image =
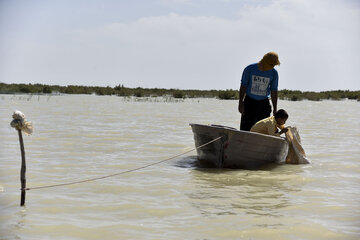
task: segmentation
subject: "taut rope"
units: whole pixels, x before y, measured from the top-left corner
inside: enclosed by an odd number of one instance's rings
[[[41,186],[37,187],[31,187],[23,189],[21,190],[26,190],[26,191],[30,190],[41,189],[58,187],[72,185],[77,184],[94,181],[112,177],[128,173],[147,168],[151,166],[157,165],[159,164],[173,159],[188,153],[201,148],[222,138],[222,136],[219,137],[214,139],[202,145],[182,153],[166,159],[140,167],[139,167],[113,174],[99,177],[93,178],[77,181],[66,183],[50,185]]]

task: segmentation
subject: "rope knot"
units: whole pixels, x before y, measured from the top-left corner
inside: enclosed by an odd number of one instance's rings
[[[22,131],[26,134],[28,135],[32,134],[33,130],[32,122],[27,121],[24,114],[20,111],[16,110],[12,115],[13,119],[10,124],[11,126],[17,130],[21,130]]]

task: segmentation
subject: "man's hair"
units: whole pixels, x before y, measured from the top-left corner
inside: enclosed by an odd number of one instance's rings
[[[277,53],[273,52],[270,52],[266,53],[263,57],[260,62],[261,62],[273,65],[275,66],[276,65],[280,65],[279,57]]]
[[[283,109],[281,109],[274,113],[275,118],[287,119],[288,117],[288,113]]]

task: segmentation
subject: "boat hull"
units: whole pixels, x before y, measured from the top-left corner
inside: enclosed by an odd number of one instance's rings
[[[197,150],[198,159],[202,162],[213,167],[226,168],[239,168],[250,169],[259,168],[267,164],[285,162],[289,147],[288,142],[284,138],[239,130],[225,126],[194,124],[190,124],[191,127],[194,134],[195,145]],[[220,139],[202,147],[201,146],[219,137],[223,137]]]

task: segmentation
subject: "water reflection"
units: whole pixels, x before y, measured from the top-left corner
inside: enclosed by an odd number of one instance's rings
[[[195,168],[199,167],[199,162],[198,164],[197,156],[186,156],[181,158],[179,158],[175,163],[174,161],[174,166],[184,168]]]
[[[281,209],[285,208],[295,203],[288,197],[290,193],[301,191],[303,184],[301,180],[302,167],[287,165],[273,165],[260,170],[223,169],[211,168],[206,168],[200,165],[195,156],[192,156],[181,159],[177,162],[177,166],[192,168],[191,175],[192,190],[187,193],[191,203],[195,207],[204,215],[225,215],[248,214],[258,216],[272,216],[277,217],[282,216]]]

